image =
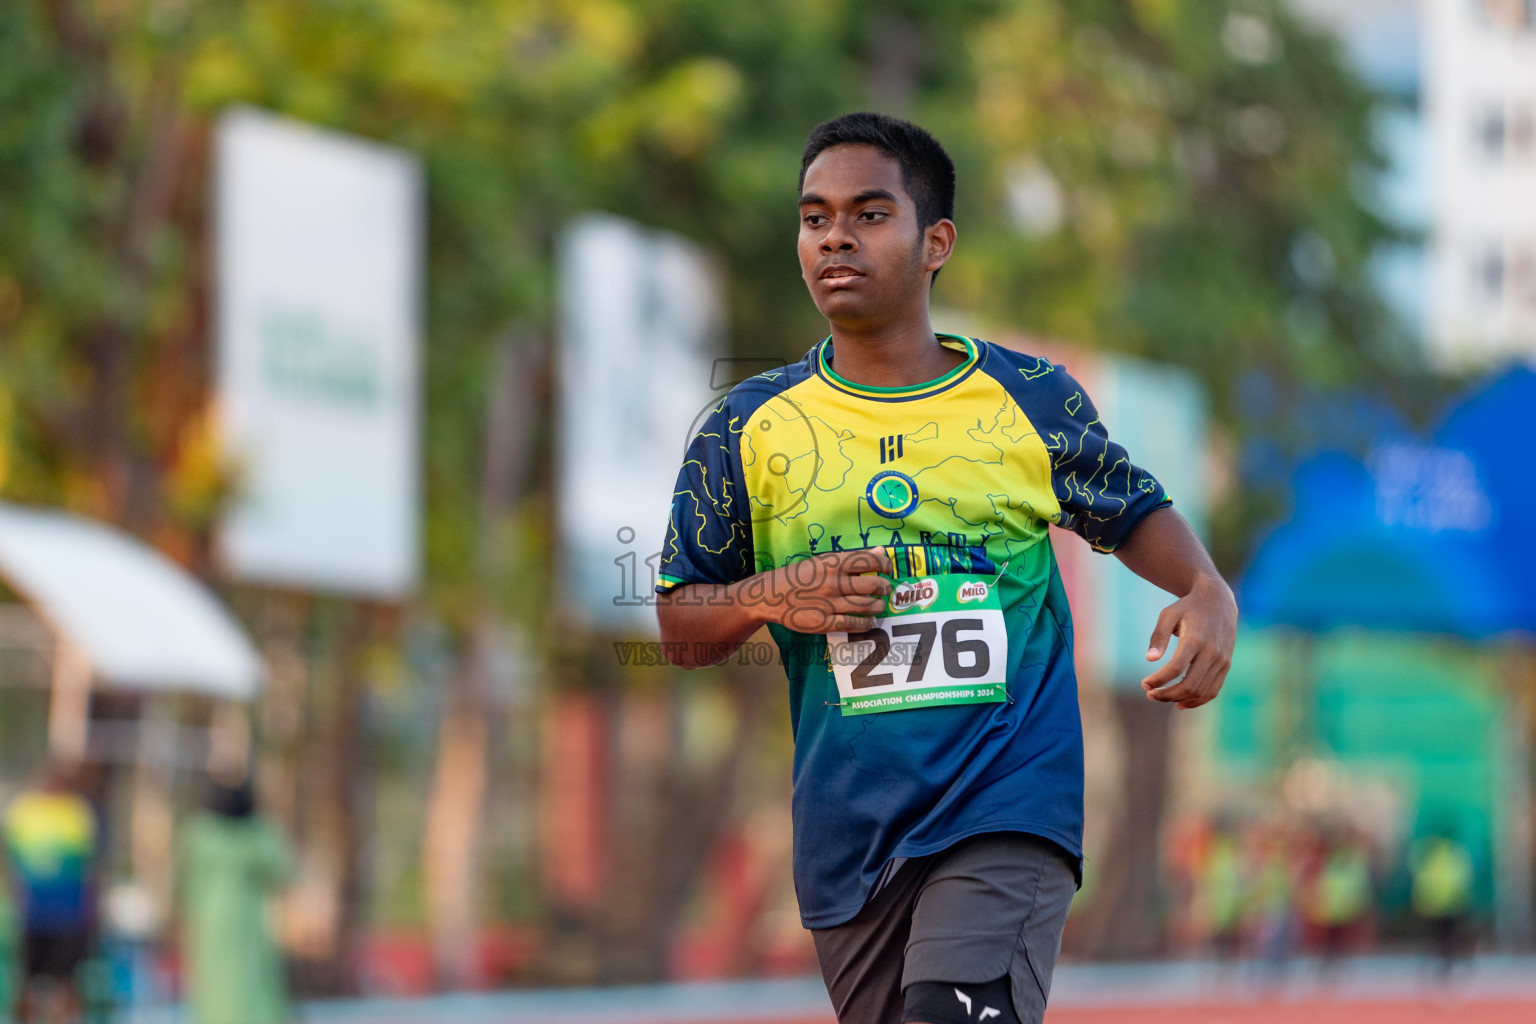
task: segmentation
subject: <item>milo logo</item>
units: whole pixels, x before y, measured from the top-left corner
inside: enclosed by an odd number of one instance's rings
[[[972,581],[964,584],[959,588],[957,596],[959,602],[963,603],[986,600],[989,594],[989,584],[984,581]]]
[[[893,614],[916,608],[928,608],[938,597],[938,583],[931,577],[899,583],[894,589],[889,599],[889,605]]]

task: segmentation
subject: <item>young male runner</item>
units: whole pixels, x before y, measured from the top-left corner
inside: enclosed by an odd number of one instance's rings
[[[844,1024],[1040,1021],[1064,923],[1080,870],[1083,767],[1069,611],[1046,531],[1050,522],[1069,527],[1178,599],[1158,616],[1147,657],[1159,661],[1172,634],[1181,638],[1173,658],[1143,681],[1150,698],[1192,709],[1216,697],[1229,666],[1237,613],[1231,592],[1157,481],[1110,441],[1085,393],[1060,366],[973,339],[935,334],[929,323],[929,286],[955,246],[953,163],[932,135],[906,122],[860,112],[821,124],[809,136],[801,168],[799,259],[806,284],[832,332],[798,363],[752,377],[719,401],[690,445],[678,482],[660,569],[658,611],[670,658],[688,667],[720,661],[766,623],[780,648],[789,680],[794,739],[794,873],[803,922],[812,932],[830,995]]]

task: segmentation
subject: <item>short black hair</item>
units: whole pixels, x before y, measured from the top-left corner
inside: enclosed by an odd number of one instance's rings
[[[955,171],[951,158],[935,137],[924,129],[907,121],[871,112],[854,112],[818,124],[808,136],[801,163],[799,188],[803,190],[806,173],[812,162],[826,149],[840,145],[862,145],[874,147],[898,161],[904,187],[914,201],[919,228],[925,228],[942,219],[954,219]]]
[[[250,817],[255,811],[255,794],[251,780],[247,779],[233,784],[214,781],[210,784],[207,803],[209,810],[220,816],[236,819]]]

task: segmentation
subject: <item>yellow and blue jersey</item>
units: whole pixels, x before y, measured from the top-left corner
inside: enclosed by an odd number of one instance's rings
[[[73,793],[37,791],[20,794],[7,808],[0,827],[13,869],[24,921],[30,931],[62,931],[82,929],[89,924],[92,913],[91,865],[97,851],[98,831],[95,813],[87,800]]]
[[[1100,551],[1113,551],[1147,513],[1169,502],[1161,486],[1109,438],[1087,395],[1060,365],[973,339],[941,334],[941,343],[965,355],[961,364],[935,380],[908,388],[859,386],[834,372],[830,338],[793,365],[762,373],[737,386],[711,409],[689,447],[677,484],[659,571],[660,592],[691,583],[729,583],[826,552],[881,547],[890,551],[897,575],[921,584],[958,573],[995,590],[1006,632],[997,701],[909,707],[888,713],[854,713],[836,678],[827,636],[771,627],[789,678],[794,739],[794,874],[805,925],[828,928],[856,915],[890,861],[939,851],[972,834],[1017,830],[1050,838],[1080,858],[1082,818],[1082,748],[1069,609],[1047,534],[1050,523],[1075,530]],[[958,672],[974,665],[975,654],[945,661]],[[944,608],[974,599],[963,588]]]

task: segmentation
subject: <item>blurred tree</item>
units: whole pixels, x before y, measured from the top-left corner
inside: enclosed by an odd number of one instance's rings
[[[1394,234],[1365,201],[1371,181],[1385,166],[1370,133],[1374,98],[1345,65],[1337,40],[1296,17],[1282,2],[1249,0],[1194,6],[1161,0],[1015,5],[976,36],[978,116],[972,124],[989,138],[993,208],[1005,213],[978,246],[963,249],[950,286],[970,304],[1059,337],[1183,364],[1207,383],[1221,427],[1243,441],[1274,427],[1255,406],[1255,380],[1280,393],[1258,396],[1282,407],[1296,391],[1333,392],[1338,403],[1354,405],[1349,389],[1379,390],[1412,373],[1419,360],[1377,296],[1369,261]],[[1278,512],[1282,481],[1267,488],[1225,495],[1214,525],[1218,562],[1231,571],[1241,567],[1252,527]]]
[[[122,522],[207,573],[208,534],[234,481],[209,430],[206,212],[209,123],[221,108],[241,101],[414,149],[425,158],[429,212],[425,404],[426,584],[420,603],[447,627],[464,670],[449,673],[441,757],[495,749],[473,726],[484,701],[487,613],[548,638],[542,588],[513,584],[548,579],[551,521],[542,425],[499,455],[490,431],[505,359],[509,323],[538,324],[511,347],[543,344],[552,322],[552,243],[575,211],[600,207],[690,235],[720,255],[729,272],[733,344],[741,354],[798,356],[824,329],[803,293],[793,253],[795,179],[804,133],[820,119],[866,106],[916,118],[943,138],[959,164],[961,246],[935,297],[946,307],[1025,329],[1185,364],[1210,386],[1222,428],[1240,440],[1260,429],[1244,388],[1259,374],[1278,391],[1380,386],[1404,352],[1371,286],[1368,259],[1389,233],[1356,192],[1381,163],[1368,133],[1372,96],[1346,71],[1335,43],[1297,20],[1279,0],[948,0],[769,0],[742,6],[691,0],[279,0],[190,4],[168,0],[17,0],[0,6],[0,239],[0,488],[7,497],[65,505]],[[447,949],[461,940],[481,859],[461,845],[432,876]],[[1229,493],[1217,518],[1217,558],[1235,569],[1253,525],[1275,508],[1275,492]],[[443,763],[434,797],[463,822],[491,800],[485,775]],[[526,460],[516,487],[496,489],[498,459]],[[666,815],[625,814],[655,844]],[[1161,773],[1150,772],[1135,795],[1161,806]],[[655,903],[625,911],[633,920],[676,920]],[[657,965],[606,943],[612,962]],[[1157,751],[1159,725],[1126,736]],[[316,726],[304,742],[322,747],[339,734]]]
[[[176,217],[198,219],[201,198],[179,189],[191,139],[179,102],[176,60],[145,62],[143,49],[119,42],[127,16],[107,25],[73,4],[10,4],[0,11],[0,90],[7,113],[0,137],[0,174],[12,199],[1,208],[0,329],[5,332],[0,371],[9,400],[7,495],[67,505],[153,532],[163,484],[197,426],[206,398],[199,290],[186,287],[184,278],[195,273],[182,238],[166,228]],[[123,60],[122,49],[136,50],[139,60]]]

